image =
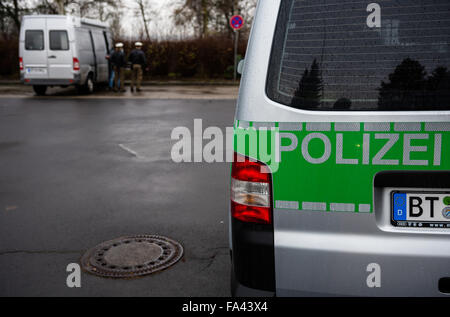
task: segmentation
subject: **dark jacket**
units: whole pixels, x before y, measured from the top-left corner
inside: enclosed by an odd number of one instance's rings
[[[112,66],[111,58],[114,53],[115,50],[114,49],[110,49],[110,51],[109,51],[107,56],[106,57],[108,61],[108,67],[111,72]]]
[[[142,50],[134,49],[130,54],[128,60],[132,65],[137,64],[142,66],[143,68],[146,67],[147,62],[146,59],[145,54]]]
[[[112,65],[118,67],[125,67],[126,65],[126,60],[125,55],[123,51],[113,51],[115,52],[111,55],[110,60]]]

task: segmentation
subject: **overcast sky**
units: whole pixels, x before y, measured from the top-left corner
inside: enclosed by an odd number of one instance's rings
[[[183,2],[183,0],[148,0],[150,4],[150,9],[151,13],[148,17],[150,20],[149,29],[151,37],[165,37],[172,36],[176,34],[186,35],[191,33],[190,30],[185,30],[178,28],[175,30],[174,22],[172,17],[174,9],[177,5]],[[125,7],[123,29],[126,35],[133,38],[136,34],[136,30],[142,30],[143,24],[140,16],[136,16],[136,11],[138,8],[134,0],[123,0]]]
[[[175,27],[173,21],[173,10],[186,0],[146,0],[150,5],[148,9],[149,13],[146,19],[150,20],[149,27],[150,35],[154,38],[171,36],[175,31]],[[138,10],[138,6],[135,0],[122,0],[123,6],[124,6],[121,10],[123,15],[122,28],[126,36],[130,37],[134,37],[138,36],[140,31],[143,30],[143,24],[142,19]],[[25,0],[31,6],[38,5],[36,4],[42,0]],[[183,30],[177,27],[176,34],[183,34]],[[77,6],[70,7],[77,12]],[[191,34],[188,31],[187,34]]]
[[[185,2],[185,0],[147,0],[149,7],[147,17],[149,27],[150,36],[155,39],[178,37],[184,37],[192,35],[193,31],[191,26],[180,26],[176,27],[174,24],[173,14],[174,10]],[[142,18],[139,12],[138,6],[135,0],[122,0],[123,6],[121,10],[123,14],[122,29],[125,36],[131,38],[137,38],[143,30],[143,25]],[[32,6],[36,4],[42,0],[24,0]],[[77,7],[75,6],[71,9],[77,11]]]

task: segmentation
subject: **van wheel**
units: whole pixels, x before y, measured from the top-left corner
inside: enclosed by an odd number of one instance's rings
[[[36,95],[41,96],[45,95],[47,88],[47,86],[45,85],[33,85],[33,89],[36,94]]]
[[[94,92],[94,87],[95,89],[94,83],[92,79],[92,77],[88,77],[88,78],[85,85],[85,89],[86,93],[91,94]]]
[[[78,93],[83,94],[90,94],[94,92],[95,86],[91,74],[86,80],[86,82],[82,85],[77,86]]]

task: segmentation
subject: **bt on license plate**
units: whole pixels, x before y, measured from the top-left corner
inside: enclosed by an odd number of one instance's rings
[[[444,228],[450,228],[450,192],[392,192],[392,221],[395,226],[406,227],[421,227]]]

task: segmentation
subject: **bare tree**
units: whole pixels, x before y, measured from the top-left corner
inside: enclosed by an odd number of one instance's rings
[[[135,4],[136,3],[138,7],[139,15],[141,16],[145,31],[146,37],[147,35],[147,40],[151,41],[150,40],[149,25],[148,9],[150,6],[148,0],[135,0]]]
[[[114,37],[120,37],[122,34],[122,27],[121,25],[123,13],[122,6],[122,0],[35,0],[34,7],[34,12],[45,14],[69,14],[81,17],[91,18],[100,20],[104,22],[109,22]]]
[[[66,14],[66,12],[65,8],[68,3],[69,5],[68,1],[64,0],[54,0],[54,1],[56,5],[57,10],[59,14],[64,15]]]
[[[123,34],[122,23],[122,15],[121,11],[115,11],[111,16],[109,20],[111,22],[109,23],[113,38],[116,39],[120,38]]]
[[[19,32],[20,28],[21,20],[21,15],[28,10],[25,5],[25,1],[13,0],[0,0],[0,11],[2,22],[2,27],[3,29],[7,22],[2,20],[6,19],[10,19],[14,25],[17,32]]]
[[[248,30],[252,20],[252,16],[254,13],[254,9],[256,6],[257,0],[183,0],[182,4],[175,8],[174,13],[175,23],[177,26],[188,25],[192,25],[198,37],[203,37],[212,31],[219,33],[227,33],[230,37],[233,33],[232,29],[229,26],[229,19],[235,14],[241,14],[247,22],[244,30]]]
[[[111,11],[117,11],[121,4],[121,0],[117,1],[118,0],[41,0],[36,3],[35,8],[38,13],[61,14],[76,14],[81,16],[79,17],[90,17],[104,21],[111,16]]]
[[[212,18],[214,10],[212,10],[213,6],[213,0],[185,0],[183,4],[175,9],[174,12],[175,24],[179,26],[187,24],[191,25],[194,29],[198,37],[203,37],[208,34],[209,24]]]

